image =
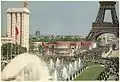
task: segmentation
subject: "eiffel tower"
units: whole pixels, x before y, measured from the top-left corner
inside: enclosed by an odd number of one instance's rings
[[[95,22],[93,22],[91,31],[90,32],[86,38],[86,40],[97,40],[97,38],[101,35],[105,33],[111,33],[115,35],[117,36],[115,37],[119,37],[119,22],[116,14],[115,7],[116,2],[114,1],[100,1],[100,3],[99,1],[100,5],[99,9]],[[106,10],[110,10],[111,12],[111,14],[112,22],[104,22],[105,12]]]

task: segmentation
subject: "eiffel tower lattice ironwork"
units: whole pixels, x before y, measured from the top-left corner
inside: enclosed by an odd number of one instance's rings
[[[114,1],[100,1],[100,3],[99,1],[100,5],[96,20],[94,21],[96,22],[93,22],[91,31],[90,32],[86,38],[86,40],[97,40],[98,37],[102,34],[106,33],[110,33],[115,34],[118,38],[119,36],[119,23],[118,18],[116,14],[115,7],[116,2]],[[110,10],[111,12],[111,14],[112,22],[104,22],[105,12],[106,10]]]

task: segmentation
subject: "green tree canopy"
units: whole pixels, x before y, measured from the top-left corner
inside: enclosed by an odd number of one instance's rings
[[[40,46],[39,44],[38,48],[40,53],[42,53],[44,49],[41,44]]]
[[[3,44],[1,47],[1,53],[2,57],[4,57],[10,59],[11,57],[12,55],[12,57],[19,54],[27,52],[27,48],[23,47],[19,46],[21,45],[16,45],[12,43],[6,43],[8,44]]]

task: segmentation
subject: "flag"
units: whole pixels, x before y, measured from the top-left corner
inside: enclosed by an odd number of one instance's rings
[[[45,46],[43,41],[42,44],[43,48]]]
[[[16,36],[19,34],[18,25],[16,23],[15,28]]]
[[[46,44],[47,43],[42,42],[42,46],[45,47],[43,48],[47,50],[48,48]]]
[[[18,23],[16,23],[15,28],[15,43],[16,41],[15,51],[16,53],[14,54],[17,54],[17,50],[19,52],[17,48],[17,36],[19,33],[18,27]]]
[[[46,44],[43,42],[42,41],[42,45],[45,49],[46,48]]]

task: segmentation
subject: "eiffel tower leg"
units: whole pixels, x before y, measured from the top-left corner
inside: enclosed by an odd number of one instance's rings
[[[118,38],[119,36],[119,22],[116,14],[115,7],[116,2],[114,1],[100,1],[99,4],[100,2],[100,7],[95,21],[92,25],[92,28],[90,32],[86,38],[88,40],[93,40],[91,41],[96,40],[97,40],[97,37],[102,34],[105,33],[112,33],[116,35]],[[111,10],[112,22],[113,23],[109,22],[104,22],[105,11],[107,10]]]
[[[116,12],[115,10],[115,6],[114,5],[112,9],[111,7],[111,12],[113,23],[118,24],[119,24]]]
[[[91,39],[94,34],[94,32],[90,32],[86,39],[87,40],[91,40]]]

